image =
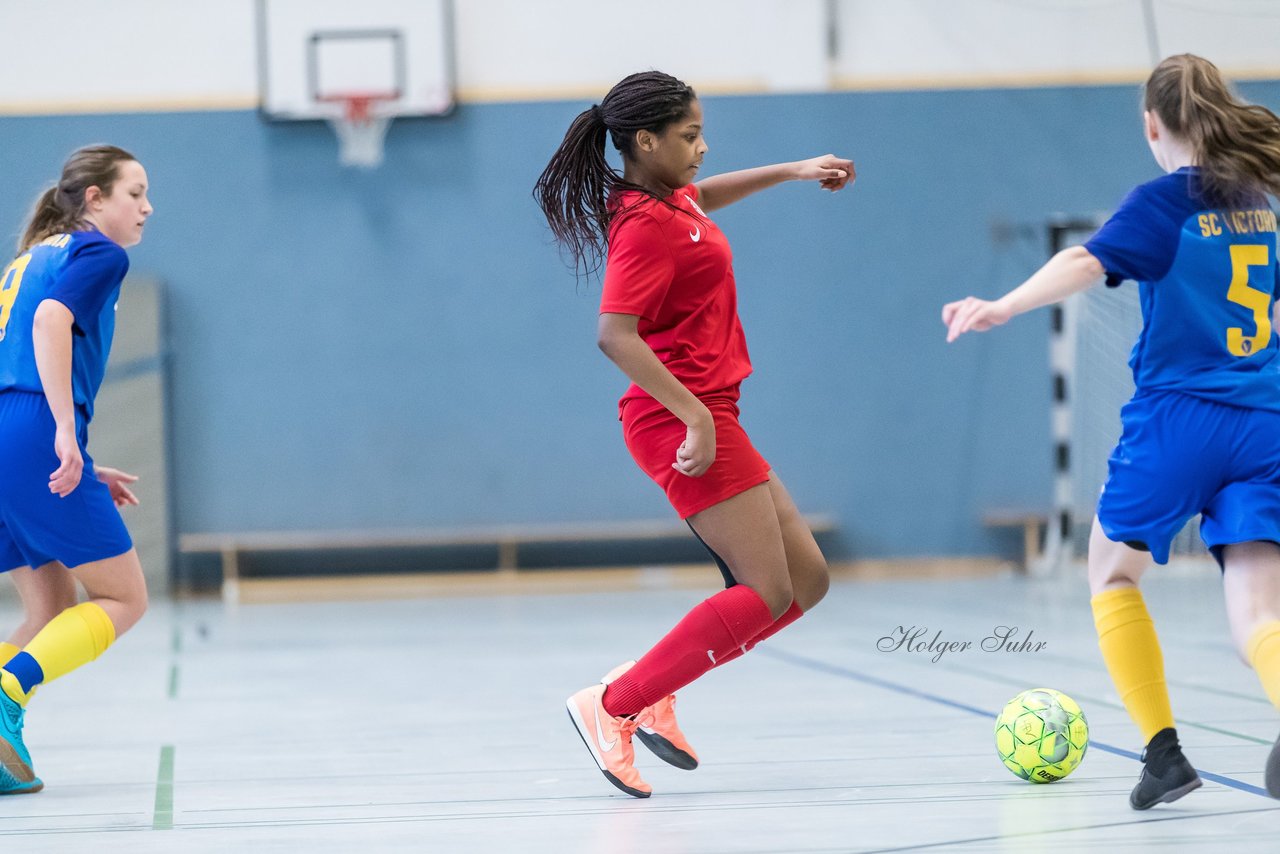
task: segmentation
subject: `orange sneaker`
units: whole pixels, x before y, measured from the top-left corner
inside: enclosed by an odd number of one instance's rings
[[[698,757],[677,725],[674,709],[676,698],[672,693],[636,714],[636,735],[649,750],[665,762],[683,770],[694,770],[698,765]],[[602,680],[602,684],[607,685],[631,668],[637,662],[629,661],[613,669]]]
[[[640,776],[634,765],[634,752],[632,737],[637,725],[635,720],[613,717],[604,710],[602,703],[605,685],[597,684],[581,690],[567,699],[569,715],[583,741],[606,778],[618,788],[633,797],[648,798],[653,790]]]

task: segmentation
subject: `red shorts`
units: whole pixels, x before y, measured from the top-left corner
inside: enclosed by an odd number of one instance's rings
[[[739,412],[736,389],[731,392],[700,398],[712,413],[716,431],[716,457],[708,471],[699,477],[691,477],[675,470],[676,451],[686,438],[686,426],[660,403],[651,398],[628,398],[621,403],[621,417],[625,442],[634,460],[663,490],[681,518],[686,518],[757,485],[768,482],[769,464],[755,449],[738,421]]]

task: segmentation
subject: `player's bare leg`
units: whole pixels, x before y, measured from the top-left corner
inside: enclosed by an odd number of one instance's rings
[[[772,491],[769,484],[760,484],[689,517],[689,523],[708,547],[725,561],[737,582],[753,589],[764,602],[775,620],[783,615],[795,599],[788,567],[786,548]]]
[[[77,596],[75,579],[66,568],[55,561],[38,569],[22,567],[6,573],[12,580],[22,603],[24,619],[22,623],[14,629],[7,642],[20,650],[50,621],[65,609],[76,604]]]
[[[37,782],[22,734],[26,707],[38,685],[59,677],[96,658],[140,619],[147,606],[146,585],[136,551],[132,548],[120,555],[84,564],[70,570],[89,595],[89,601],[66,608],[41,627],[23,649],[0,669],[0,793],[17,791]],[[20,576],[19,585],[27,585],[27,594],[39,598],[53,589],[55,582],[43,581],[34,576]]]
[[[1269,542],[1250,542],[1224,546],[1223,560],[1224,568],[1223,581],[1227,612],[1234,644],[1242,659],[1254,668],[1269,698],[1280,710],[1280,545]],[[1278,738],[1266,762],[1264,779],[1267,792],[1274,798],[1280,798],[1280,738]]]
[[[14,657],[43,627],[63,610],[76,602],[75,580],[62,565],[54,562],[34,570],[30,567],[20,567],[6,573],[12,579],[23,606],[24,618],[3,646],[1,667]],[[31,768],[28,755],[24,761],[20,753],[9,744],[9,735],[0,736],[5,745],[0,747],[0,765],[6,770],[0,770],[0,794],[28,794],[42,791],[43,783]],[[6,733],[16,729],[20,740],[22,710],[5,706],[0,709],[0,726]]]
[[[811,531],[784,485],[775,472],[770,471],[768,485],[775,509],[783,544],[788,574],[790,578],[794,605],[802,612],[807,612],[826,596],[830,585],[830,580],[827,561],[818,546]]]

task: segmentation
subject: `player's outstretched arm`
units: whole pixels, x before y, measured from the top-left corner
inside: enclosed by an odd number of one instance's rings
[[[1057,302],[1075,293],[1085,290],[1099,281],[1104,273],[1103,265],[1082,246],[1074,246],[1061,251],[1054,256],[1024,283],[995,301],[983,300],[972,296],[945,305],[942,311],[942,321],[947,327],[947,341],[951,342],[966,332],[975,331],[982,332],[1005,323],[1014,316]]]
[[[856,178],[853,161],[829,154],[805,160],[759,167],[712,176],[696,183],[699,194],[698,205],[707,212],[725,207],[754,193],[786,181],[818,181],[822,188],[833,192],[840,190]]]

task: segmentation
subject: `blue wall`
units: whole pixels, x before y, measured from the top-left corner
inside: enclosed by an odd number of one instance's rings
[[[576,283],[549,241],[529,189],[581,103],[463,106],[449,119],[396,122],[387,139],[387,164],[371,174],[340,169],[333,134],[321,124],[265,124],[252,112],[0,118],[0,233],[17,233],[29,202],[77,145],[106,140],[132,149],[149,169],[156,212],[132,270],[164,279],[171,289],[178,528],[182,531],[471,524],[669,517],[660,492],[634,468],[621,442],[613,404],[626,382],[594,347],[598,282]],[[942,302],[971,293],[993,296],[1016,284],[1045,259],[1043,224],[1048,213],[1106,211],[1135,183],[1157,175],[1140,133],[1135,87],[1095,88],[706,98],[710,153],[705,174],[833,151],[855,157],[860,176],[854,190],[831,196],[811,186],[784,185],[716,215],[734,245],[742,314],[757,373],[744,387],[743,421],[805,511],[834,513],[848,557],[991,553],[1008,544],[978,525],[984,507],[1045,503],[1051,490],[1046,313],[1023,317],[996,333],[943,344]],[[1244,86],[1246,97],[1279,107],[1280,83]]]

